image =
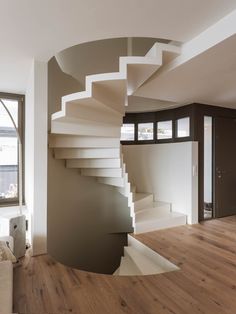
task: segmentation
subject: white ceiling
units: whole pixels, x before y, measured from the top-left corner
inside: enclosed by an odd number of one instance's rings
[[[174,101],[180,104],[186,104],[194,102],[227,107],[236,109],[236,34],[192,59],[171,71],[159,76],[157,73],[145,84],[138,90],[137,95],[144,97],[148,97],[168,101]]]
[[[236,0],[155,0],[85,0],[37,0],[0,0],[1,21],[0,34],[0,91],[24,93],[31,64],[33,58],[43,61],[47,61],[58,52],[68,47],[81,43],[100,39],[116,37],[147,37],[164,38],[182,42],[186,42],[229,13],[236,8]]]

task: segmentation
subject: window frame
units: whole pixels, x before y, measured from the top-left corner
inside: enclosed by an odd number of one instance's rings
[[[122,143],[127,143],[125,144],[129,143],[127,144],[131,143],[131,144],[135,142],[136,134],[136,126],[134,122],[126,122],[128,123],[124,122],[122,125],[122,126],[125,125],[130,124],[134,126],[134,139],[132,140],[126,140],[120,139],[121,144]]]
[[[21,94],[14,94],[10,93],[0,92],[0,98],[4,100],[13,100],[18,101],[18,131],[21,138],[22,144],[22,162],[23,182],[22,192],[23,194],[23,204],[25,201],[25,190],[24,186],[25,180],[25,163],[24,165],[25,157],[24,149],[25,145],[25,128],[24,130],[25,122],[25,96]],[[18,196],[17,198],[5,199],[0,199],[0,207],[15,206],[19,205],[19,168],[18,166],[17,178],[17,182]],[[18,156],[18,164],[19,166],[19,154]]]
[[[175,120],[171,118],[169,118],[164,119],[158,119],[155,124],[156,124],[156,143],[170,143],[174,141],[175,137]],[[172,137],[163,139],[158,139],[158,133],[157,135],[158,128],[158,126],[157,128],[159,122],[168,122],[166,121],[171,121],[172,125]]]
[[[156,130],[156,126],[154,121],[137,121],[136,126],[136,141],[137,143],[148,144],[155,143],[156,138],[155,134]],[[153,137],[152,139],[144,140],[138,138],[138,128],[139,124],[149,124],[149,123],[153,124]]]
[[[191,127],[192,122],[191,115],[183,115],[185,116],[176,117],[175,122],[175,133],[174,135],[175,141],[180,142],[188,141],[191,140]],[[188,118],[189,120],[189,134],[188,136],[178,137],[178,120],[185,119]]]

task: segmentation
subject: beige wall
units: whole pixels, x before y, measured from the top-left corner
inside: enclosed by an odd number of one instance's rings
[[[151,145],[123,145],[124,158],[131,183],[136,186],[138,192],[142,192],[153,193],[157,201],[171,202],[173,211],[185,214],[188,216],[188,223],[198,223],[198,176],[197,172],[198,164],[198,144],[195,142],[183,142],[181,143],[155,144]]]
[[[94,178],[84,177],[80,176],[79,171],[74,169],[65,169],[65,161],[53,159],[52,149],[49,149],[48,160],[48,252],[59,261],[68,265],[85,270],[108,273],[113,271],[118,266],[123,247],[126,243],[126,234],[112,234],[116,232],[126,232],[131,231],[131,220],[129,216],[129,210],[127,206],[127,199],[117,192],[111,187],[97,183]],[[80,87],[77,81],[71,77],[61,72],[54,58],[49,63],[49,117],[54,112],[60,109],[60,102],[61,96],[74,92],[79,91]]]

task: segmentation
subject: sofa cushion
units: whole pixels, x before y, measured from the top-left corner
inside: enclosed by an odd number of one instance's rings
[[[0,262],[0,310],[0,314],[12,313],[13,295],[13,267],[11,262],[9,261],[2,261],[4,262]]]
[[[17,261],[11,250],[5,241],[0,241],[0,261],[3,261],[8,260],[14,263]]]

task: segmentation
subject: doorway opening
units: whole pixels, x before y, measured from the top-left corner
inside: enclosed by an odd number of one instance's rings
[[[213,164],[212,159],[213,161],[213,131],[212,133],[213,127],[213,120],[211,116],[204,116],[204,220],[208,219],[212,219],[214,215],[213,206],[213,178],[212,174]]]

